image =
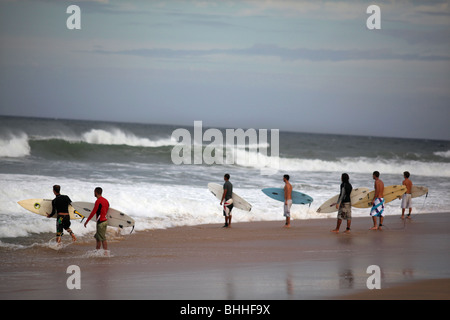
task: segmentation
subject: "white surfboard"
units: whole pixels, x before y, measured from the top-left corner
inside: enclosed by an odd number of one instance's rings
[[[121,228],[130,227],[134,229],[135,223],[134,219],[118,210],[111,208],[108,209],[107,216],[108,226]],[[87,218],[91,213],[94,208],[95,203],[89,202],[73,202],[72,205],[75,209]],[[95,221],[95,216],[90,220],[91,221]]]
[[[52,200],[48,199],[28,199],[24,200],[18,201],[18,204],[24,208],[29,211],[46,217],[46,216],[52,212]],[[73,206],[69,205],[69,211],[70,219],[80,219],[84,217],[84,216],[75,210]],[[56,214],[51,218],[56,218]]]
[[[326,201],[317,209],[317,213],[329,213],[337,211],[336,204],[339,198],[339,193],[328,200]],[[366,188],[355,188],[354,190],[353,188],[350,196],[351,204],[356,203],[362,200],[367,193],[369,193],[370,189]]]
[[[386,204],[402,196],[406,191],[406,186],[400,185],[391,185],[393,186],[388,186],[384,188],[384,196],[385,204]],[[352,204],[352,206],[359,208],[368,208],[372,206],[371,202],[372,202],[375,193],[375,189],[369,193],[366,194],[361,200],[356,203]]]
[[[233,203],[233,207],[244,210],[245,211],[251,211],[252,206],[245,200],[233,192],[232,195]],[[223,185],[220,185],[216,183],[208,183],[208,188],[213,195],[218,199],[221,200],[223,195]]]
[[[414,198],[419,197],[423,195],[428,194],[428,188],[423,186],[417,186],[413,185],[411,191],[411,197]]]

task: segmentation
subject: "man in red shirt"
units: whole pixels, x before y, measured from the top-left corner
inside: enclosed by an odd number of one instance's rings
[[[106,231],[108,223],[107,220],[107,212],[109,208],[109,204],[108,200],[102,197],[102,188],[98,187],[94,189],[94,194],[97,199],[94,207],[90,215],[86,221],[84,225],[85,227],[92,217],[96,214],[96,218],[97,224],[96,233],[94,236],[97,242],[96,247],[97,251],[102,245],[104,250],[107,250]]]

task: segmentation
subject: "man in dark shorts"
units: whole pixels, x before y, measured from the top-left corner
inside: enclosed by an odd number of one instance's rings
[[[72,201],[67,195],[60,195],[60,185],[53,185],[53,191],[56,197],[52,202],[52,212],[46,216],[50,218],[56,214],[57,214],[56,221],[56,228],[57,232],[56,235],[57,239],[57,243],[61,243],[61,237],[63,234],[63,230],[65,230],[72,236],[72,240],[76,242],[76,237],[70,228],[71,222],[70,223],[69,206]]]
[[[233,208],[233,198],[232,200],[233,187],[230,181],[229,182],[230,176],[229,174],[225,174],[224,176],[224,180],[225,182],[223,186],[223,190],[224,190],[220,204],[221,206],[223,203],[223,214],[225,218],[225,224],[223,227],[227,228],[231,227],[231,217],[232,219],[231,211]]]

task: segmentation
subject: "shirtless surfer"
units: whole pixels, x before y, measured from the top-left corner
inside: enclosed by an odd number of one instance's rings
[[[401,219],[405,219],[405,209],[407,208],[409,209],[409,213],[407,214],[407,218],[410,219],[410,217],[412,210],[412,201],[411,192],[413,184],[411,180],[409,179],[410,175],[409,171],[405,171],[404,174],[404,179],[402,183],[402,184],[406,186],[407,189],[405,194],[403,194],[402,199],[401,205],[402,211]]]
[[[284,191],[284,215],[286,218],[286,222],[284,227],[289,228],[290,228],[290,211],[292,204],[292,186],[289,181],[289,175],[285,174],[283,177],[283,181],[285,182]]]
[[[373,223],[373,227],[369,230],[377,230],[377,229],[381,230],[382,225],[384,216],[384,185],[383,181],[379,177],[380,173],[377,171],[373,171],[373,178],[375,181],[374,186],[375,192],[374,197],[372,201],[372,208],[370,214],[372,217]],[[376,225],[377,217],[379,217],[380,222],[378,226]]]

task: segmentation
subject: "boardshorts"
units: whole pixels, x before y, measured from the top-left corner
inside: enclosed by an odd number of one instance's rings
[[[227,217],[231,215],[231,211],[233,208],[233,200],[231,199],[229,199],[225,201],[223,205],[223,214],[226,218]]]
[[[284,216],[286,217],[290,217],[290,211],[292,204],[292,200],[287,200],[287,205],[285,201],[284,208]]]
[[[406,208],[412,208],[412,199],[411,194],[406,194],[405,192],[402,197],[401,208],[405,209]]]
[[[384,216],[384,198],[376,198],[373,203],[373,205],[370,214],[373,217],[380,217]]]
[[[68,214],[66,215],[57,215],[56,224],[57,233],[56,231],[57,238],[63,235],[63,231],[69,229],[71,224],[70,220],[70,216]]]
[[[351,203],[349,202],[345,202],[347,203],[341,203],[338,210],[337,218],[341,220],[350,220],[352,219],[351,214]]]
[[[95,237],[97,241],[106,241],[106,231],[108,223],[107,221],[102,221],[104,222],[97,223],[96,232],[97,233],[93,236]]]

